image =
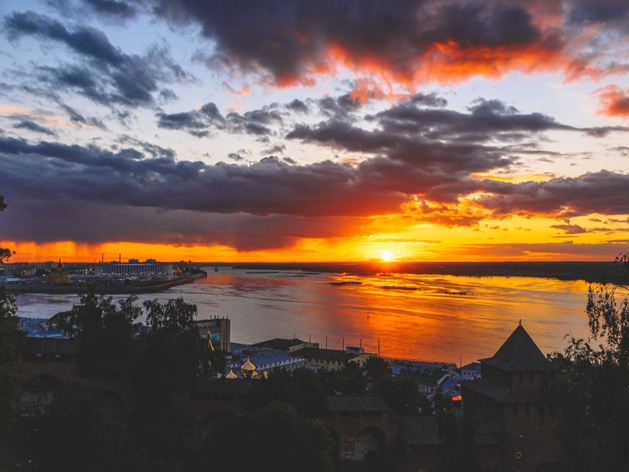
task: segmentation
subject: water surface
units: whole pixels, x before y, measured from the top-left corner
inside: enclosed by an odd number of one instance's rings
[[[470,277],[405,274],[377,274],[366,276],[324,273],[237,270],[221,267],[218,273],[208,268],[208,277],[195,283],[172,288],[165,292],[138,296],[140,301],[158,298],[161,302],[179,297],[197,305],[200,319],[214,316],[231,318],[232,342],[252,343],[276,337],[310,339],[324,347],[339,349],[344,345],[362,345],[368,352],[377,352],[379,341],[381,356],[390,357],[465,363],[493,355],[521,320],[524,326],[544,353],[563,350],[567,344],[565,334],[583,338],[588,334],[587,320],[584,312],[588,285],[584,282],[520,277]],[[19,316],[48,318],[60,311],[68,310],[79,298],[74,295],[20,294],[17,298]]]

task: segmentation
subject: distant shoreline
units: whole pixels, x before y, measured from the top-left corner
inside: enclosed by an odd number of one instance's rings
[[[154,293],[164,291],[172,287],[192,283],[199,278],[205,278],[207,274],[197,274],[197,275],[175,279],[167,282],[143,285],[105,285],[89,284],[85,283],[81,284],[54,285],[44,284],[7,284],[3,285],[7,292],[16,294],[27,293],[56,294],[80,294],[87,293],[92,286],[95,293],[111,295],[120,294],[133,294]]]
[[[575,281],[582,280],[589,283],[602,283],[627,284],[629,280],[629,273],[623,265],[612,262],[471,262],[467,263],[447,262],[374,262],[342,263],[244,263],[233,264],[234,269],[253,270],[299,270],[309,272],[325,272],[346,273],[358,275],[371,275],[391,273],[407,273],[429,275],[443,275],[485,277],[489,276],[549,278],[568,281]]]

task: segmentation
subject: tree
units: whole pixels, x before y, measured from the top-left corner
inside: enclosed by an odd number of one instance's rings
[[[349,361],[340,371],[340,374],[343,380],[343,384],[342,393],[347,394],[364,394],[367,388],[367,382],[364,376],[362,367],[356,362]]]
[[[401,379],[385,377],[374,384],[369,390],[372,393],[381,395],[389,407],[391,407],[397,414],[402,415],[415,416],[417,415],[428,416],[432,415],[433,410],[430,401],[423,395],[418,390],[417,384],[411,379]]]
[[[437,425],[439,438],[443,441],[444,449],[444,459],[439,471],[444,472],[478,472],[482,470],[475,457],[474,436],[478,428],[478,417],[472,405],[466,408],[465,416],[459,417],[452,412],[453,403],[451,397],[438,392],[434,398],[435,421]]]
[[[2,263],[9,259],[12,254],[13,254],[11,250],[9,249],[4,248],[0,248],[0,263]],[[4,201],[4,197],[0,193],[0,212],[2,212],[7,206]]]
[[[107,398],[94,389],[75,383],[66,386],[56,394],[55,399],[43,416],[34,419],[30,429],[33,433],[24,446],[33,454],[38,470],[44,472],[64,471],[71,472],[113,472],[138,470],[134,467],[135,457],[135,450],[132,444],[130,432],[123,423],[112,417]]]
[[[390,366],[388,362],[381,358],[372,356],[367,359],[365,364],[365,368],[371,380],[375,382],[386,377],[390,376],[392,371]]]
[[[300,368],[291,372],[285,369],[279,369],[270,373],[268,379],[261,379],[254,382],[248,392],[248,400],[247,407],[250,411],[259,412],[268,404],[274,402],[282,403],[293,406],[299,414],[309,418],[318,418],[326,416],[332,412],[328,399],[314,372],[306,368]]]
[[[0,286],[0,442],[4,442],[3,437],[10,432],[15,423],[17,412],[17,402],[19,394],[20,382],[17,373],[17,357],[16,348],[22,334],[19,328],[19,319],[13,297],[6,292],[4,286]],[[12,254],[11,250],[0,248],[0,263],[4,263]],[[0,194],[0,212],[5,209],[4,197]]]
[[[120,368],[124,366],[128,366],[132,359],[134,341],[140,327],[137,321],[142,314],[142,307],[136,304],[137,297],[132,295],[120,301],[116,304],[111,296],[97,296],[92,288],[87,294],[80,296],[80,304],[73,306],[68,324],[66,328],[71,336],[81,341],[81,363],[95,366],[107,364],[111,368]]]
[[[628,289],[626,285],[608,284],[596,284],[589,287],[586,311],[591,335],[587,340],[572,338],[563,355],[558,355],[562,368],[560,379],[552,384],[548,397],[549,405],[554,414],[558,436],[561,443],[564,469],[571,472],[599,471],[616,472],[624,471],[629,460],[629,360],[629,320]],[[616,259],[616,263],[621,264],[629,271],[629,255],[621,254]]]
[[[196,378],[203,373],[203,361],[207,344],[202,341],[194,321],[197,311],[197,306],[184,302],[182,297],[163,304],[156,300],[144,302],[149,329],[139,337],[137,345],[133,381],[135,389],[142,400],[137,404],[133,417],[133,429],[140,446],[147,451],[152,459],[160,461],[165,470],[171,470],[180,466],[184,458],[184,436],[193,423],[192,409],[186,392]]]
[[[333,467],[328,451],[332,444],[323,425],[317,420],[304,418],[291,406],[273,402],[265,406],[259,414],[233,417],[218,426],[210,433],[203,456],[210,459],[212,470],[228,470],[232,472],[291,472],[295,471],[312,472],[333,472]],[[206,461],[199,470],[208,470]]]

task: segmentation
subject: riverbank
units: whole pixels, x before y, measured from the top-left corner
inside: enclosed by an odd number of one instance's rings
[[[368,276],[386,274],[446,275],[472,277],[521,277],[548,278],[566,281],[577,281],[582,280],[589,283],[605,283],[624,284],[628,283],[627,269],[621,264],[612,262],[471,262],[467,263],[455,262],[393,262],[372,261],[368,262],[344,263],[241,263],[233,265],[234,269],[267,271],[288,270],[298,270],[309,272],[343,273]]]
[[[33,294],[80,294],[87,293],[92,287],[96,294],[110,295],[125,294],[136,294],[155,293],[164,291],[176,286],[192,283],[196,280],[206,278],[207,274],[203,273],[174,279],[165,282],[130,285],[118,284],[120,285],[114,285],[83,283],[77,283],[62,285],[36,284],[5,284],[4,287],[7,292],[14,294],[32,293]]]

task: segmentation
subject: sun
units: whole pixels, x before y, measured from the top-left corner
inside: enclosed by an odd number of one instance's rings
[[[385,262],[389,262],[393,259],[393,255],[392,251],[388,250],[381,250],[380,252],[379,250],[380,258]]]

